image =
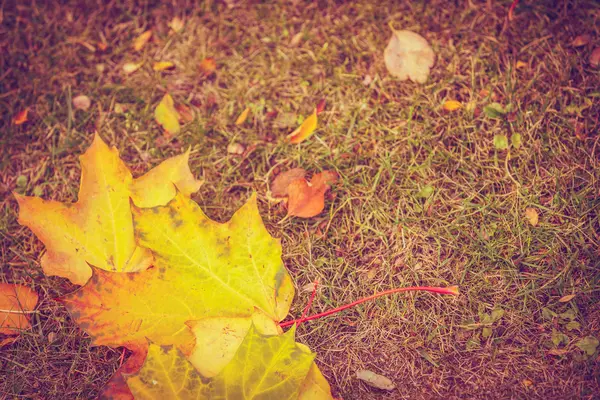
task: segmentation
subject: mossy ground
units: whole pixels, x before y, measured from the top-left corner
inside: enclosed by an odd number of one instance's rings
[[[0,29],[1,195],[1,281],[26,284],[42,295],[32,329],[0,353],[0,396],[7,398],[93,398],[120,363],[121,350],[94,347],[54,298],[74,289],[66,280],[43,276],[38,261],[43,247],[28,229],[19,226],[12,191],[64,201],[75,201],[80,171],[77,158],[89,144],[95,131],[121,151],[122,156],[137,174],[190,146],[192,171],[207,181],[195,198],[212,218],[226,221],[254,190],[258,193],[262,215],[272,235],[283,238],[284,260],[298,288],[292,315],[299,317],[311,293],[301,289],[317,278],[321,284],[311,311],[321,312],[388,288],[417,285],[459,285],[462,293],[457,299],[426,294],[395,295],[298,327],[298,340],[310,346],[336,394],[346,399],[407,398],[592,398],[600,393],[598,353],[587,357],[575,344],[585,336],[600,336],[599,280],[600,276],[599,167],[600,72],[587,62],[592,49],[600,45],[600,7],[593,1],[520,1],[513,22],[505,23],[510,1],[433,2],[287,2],[248,5],[242,2],[143,2],[121,5],[117,2],[3,3]],[[295,166],[312,171],[335,169],[342,178],[327,197],[326,211],[313,219],[283,219],[286,210],[267,201],[268,183],[276,173]],[[426,85],[397,81],[387,74],[382,53],[390,36],[389,21],[397,28],[414,30],[429,39],[438,57]],[[153,109],[167,89],[176,101],[193,107],[197,116],[175,137],[166,139],[153,119]],[[323,97],[327,102],[316,136],[299,145],[289,145],[284,139]],[[370,388],[354,377],[358,369],[369,369],[391,378],[399,388],[389,393]],[[152,28],[156,39],[139,54],[130,49],[133,38]],[[493,137],[521,134],[522,147],[496,150]],[[500,119],[488,118],[482,109],[493,101],[510,108]],[[73,110],[70,99],[79,94],[89,95],[93,103],[88,111]],[[216,74],[204,78],[197,67],[206,56],[217,60]],[[177,69],[168,73],[152,72],[151,61],[173,60]],[[183,32],[169,36],[167,24],[176,15],[186,20]],[[440,108],[446,99],[460,100],[465,108],[449,113]],[[228,154],[225,148],[234,141],[251,150],[242,156]],[[130,77],[121,72],[124,62],[147,62]],[[524,216],[527,207],[536,208],[541,220],[534,228]],[[11,118],[28,106],[29,122],[13,126]],[[591,34],[591,42],[582,48],[571,46],[576,35]],[[252,114],[243,126],[234,126],[236,116],[248,106]],[[500,307],[505,315],[487,327],[485,315]],[[558,346],[552,342],[553,332],[567,335]],[[115,113],[115,103],[127,104],[127,112]],[[560,297],[575,293],[575,299],[561,304]],[[423,187],[432,187],[431,197],[421,197]],[[571,318],[581,326],[567,330]],[[100,51],[98,41],[109,45]]]

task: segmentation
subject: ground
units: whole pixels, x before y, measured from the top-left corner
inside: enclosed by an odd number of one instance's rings
[[[54,298],[76,288],[64,279],[44,276],[38,264],[44,246],[16,220],[18,209],[11,191],[63,201],[75,201],[80,171],[77,157],[88,147],[96,131],[118,150],[137,175],[191,145],[191,170],[206,182],[194,198],[212,218],[225,222],[253,191],[258,194],[261,213],[271,234],[282,238],[284,261],[298,289],[291,316],[299,317],[310,296],[306,284],[321,281],[311,312],[324,311],[385,289],[416,285],[459,286],[461,293],[456,299],[423,293],[392,295],[298,327],[298,340],[308,345],[337,396],[345,399],[520,398],[595,398],[600,392],[599,351],[587,356],[576,344],[586,336],[600,337],[599,281],[600,277],[599,166],[600,71],[588,62],[592,50],[600,45],[600,7],[593,1],[520,1],[511,22],[505,21],[511,1],[433,2],[286,2],[248,5],[243,2],[139,2],[39,2],[2,5],[0,90],[1,130],[1,281],[25,284],[41,294],[32,329],[0,352],[0,396],[4,398],[93,398],[120,363],[122,350],[90,346],[90,341]],[[327,196],[325,212],[311,219],[285,218],[285,209],[266,198],[271,179],[279,172],[297,166],[313,172],[335,169],[341,178]],[[386,71],[382,53],[391,34],[388,24],[421,33],[431,44],[438,58],[426,85],[398,81]],[[152,112],[167,89],[176,101],[191,106],[197,114],[175,137],[165,137]],[[284,139],[322,98],[327,102],[316,135],[298,146]],[[371,388],[355,378],[358,369],[368,369],[391,378],[398,388],[388,393]],[[130,43],[146,29],[153,29],[157,39],[137,54]],[[522,145],[498,150],[493,137],[521,135]],[[88,111],[73,110],[71,99],[80,93],[91,97],[92,105]],[[177,68],[168,74],[151,71],[151,61],[173,60]],[[216,74],[204,77],[197,65],[208,56],[216,59]],[[484,108],[494,101],[504,106],[508,113],[492,119]],[[122,71],[123,63],[145,60],[147,65],[129,76]],[[186,22],[182,32],[171,36],[167,25],[177,15]],[[464,108],[450,113],[441,107],[447,99],[460,100]],[[234,120],[248,106],[252,114],[243,126],[235,126]],[[29,107],[28,122],[15,126],[12,117]],[[242,156],[226,152],[232,142],[250,149]],[[540,222],[534,227],[525,214],[528,207],[536,210]],[[572,41],[583,33],[591,36],[590,42],[577,48]],[[117,103],[128,107],[122,114],[114,110]]]

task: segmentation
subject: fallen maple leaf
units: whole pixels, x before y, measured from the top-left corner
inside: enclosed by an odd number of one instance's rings
[[[324,208],[324,195],[331,185],[337,181],[337,173],[330,171],[324,171],[321,173],[315,174],[312,178],[310,184],[304,178],[295,180],[291,182],[288,188],[288,216],[295,216],[303,218],[309,218],[319,214]]]
[[[455,111],[461,108],[462,108],[462,104],[458,101],[454,100],[446,100],[443,105],[443,109],[447,111]]]
[[[133,47],[135,51],[140,51],[143,49],[150,39],[152,35],[152,31],[151,30],[147,30],[136,38],[133,43]]]
[[[133,224],[129,201],[131,196],[138,205],[151,206],[165,204],[174,197],[176,186],[182,194],[189,195],[199,187],[187,166],[188,153],[169,159],[140,178],[134,180],[129,170],[120,159],[118,151],[114,148],[110,149],[96,134],[92,145],[80,158],[82,170],[78,202],[71,204],[14,194],[19,204],[19,223],[28,226],[46,246],[46,251],[41,260],[42,267],[47,275],[55,275],[67,278],[77,284],[83,284],[92,276],[88,263],[102,269],[114,271],[134,271],[146,269],[153,259],[149,250],[137,246],[133,233]]]
[[[392,76],[396,77],[402,80],[410,79],[414,82],[421,83],[426,83],[430,70],[435,61],[435,55],[427,40],[420,35],[411,31],[403,30],[397,31],[390,26],[393,32],[392,36],[384,52],[384,59],[386,67]]]
[[[166,93],[159,104],[155,110],[155,119],[158,124],[162,126],[165,131],[169,134],[176,134],[180,132],[179,114],[175,108],[173,99],[170,94]]]
[[[250,110],[249,106],[248,108],[247,106],[244,111],[239,115],[235,122],[235,125],[242,125],[246,120],[249,114]]]
[[[216,63],[214,59],[212,58],[206,58],[200,63],[199,67],[201,72],[206,76],[210,75],[215,72],[216,68]]]
[[[89,109],[91,105],[91,101],[89,97],[85,95],[80,95],[75,97],[72,101],[75,108],[78,109],[85,111]]]
[[[25,109],[16,114],[13,119],[13,124],[16,125],[21,125],[28,121],[28,113],[29,109],[25,107]]]
[[[13,342],[18,339],[18,335],[21,331],[29,329],[31,326],[28,315],[35,307],[38,300],[38,296],[36,292],[26,286],[6,283],[0,283],[0,334],[9,336],[0,341],[0,347]]]
[[[158,72],[163,71],[170,70],[175,68],[175,64],[173,62],[169,61],[162,61],[160,62],[155,62],[153,65],[153,70]]]
[[[310,137],[314,132],[317,127],[317,110],[315,109],[313,113],[308,117],[304,121],[296,130],[287,136],[287,139],[293,144],[297,144],[302,142]]]
[[[306,171],[301,168],[294,168],[284,172],[277,175],[271,184],[271,195],[276,198],[287,197],[288,195],[288,189],[291,183],[295,180],[304,178],[306,175]]]

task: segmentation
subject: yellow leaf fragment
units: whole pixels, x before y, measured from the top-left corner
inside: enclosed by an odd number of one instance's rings
[[[331,389],[329,384],[315,363],[313,362],[305,379],[300,389],[298,400],[333,400],[333,397],[331,393]]]
[[[140,35],[134,40],[133,47],[135,51],[140,51],[143,49],[150,39],[152,35],[152,30],[148,30],[146,31]]]
[[[462,103],[458,101],[454,100],[446,100],[443,105],[443,109],[447,111],[455,111],[461,108],[462,108]]]
[[[526,218],[532,226],[536,227],[539,221],[539,215],[536,209],[531,207],[527,207],[525,211],[525,216]]]
[[[317,112],[316,107],[314,111],[309,117],[307,117],[304,121],[296,130],[287,136],[287,139],[293,144],[297,144],[302,142],[309,138],[314,132],[317,127]]]
[[[246,120],[249,114],[250,110],[249,106],[248,108],[247,106],[244,111],[239,115],[235,122],[236,125],[242,125]]]
[[[17,336],[23,330],[28,330],[31,326],[29,319],[29,314],[36,306],[38,299],[37,293],[28,287],[21,285],[5,283],[0,283],[0,334],[11,336]],[[0,344],[0,346],[13,342],[16,338],[8,338]]]
[[[155,62],[153,65],[153,70],[156,71],[161,71],[170,70],[175,68],[175,64],[173,62],[169,61],[162,61],[160,62]]]
[[[25,107],[25,109],[16,114],[13,118],[13,124],[16,125],[21,125],[28,121],[28,113],[29,109]]]
[[[135,72],[140,69],[143,64],[143,62],[138,63],[134,63],[128,62],[129,63],[125,63],[122,68],[125,73],[127,74],[131,74]]]
[[[137,207],[147,208],[165,205],[174,198],[178,191],[185,196],[189,196],[199,190],[203,183],[203,180],[196,180],[189,168],[189,158],[191,149],[188,149],[185,153],[168,159],[163,162],[139,178],[135,179],[131,187],[131,198]]]
[[[170,134],[176,134],[180,132],[179,114],[174,106],[174,102],[171,96],[167,92],[164,96],[159,104],[155,110],[155,119],[158,124],[162,126],[165,131]]]

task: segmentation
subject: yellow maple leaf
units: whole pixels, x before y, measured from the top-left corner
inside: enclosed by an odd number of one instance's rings
[[[155,119],[158,124],[162,126],[165,131],[170,134],[176,134],[180,132],[179,114],[174,106],[174,102],[171,96],[167,92],[164,96],[159,104],[155,110]]]
[[[77,284],[84,284],[91,276],[90,264],[101,269],[121,272],[142,270],[148,267],[152,259],[150,251],[140,247],[135,242],[131,209],[129,205],[130,197],[140,204],[151,206],[167,203],[175,194],[174,184],[185,195],[189,195],[198,185],[187,168],[189,152],[168,160],[138,180],[134,180],[128,168],[120,159],[116,148],[110,148],[96,134],[92,145],[80,158],[82,171],[78,201],[71,204],[14,194],[19,204],[19,223],[28,226],[46,246],[46,251],[41,260],[42,267],[47,275],[55,275],[67,278]]]
[[[269,235],[260,218],[254,195],[225,225],[215,222],[206,217],[198,205],[179,192],[168,205],[152,208],[133,208],[136,234],[140,245],[152,249],[155,256],[154,268],[131,274],[116,274],[94,269],[94,275],[82,289],[66,296],[62,300],[79,324],[83,324],[95,343],[116,346],[143,341],[147,338],[162,345],[194,343],[184,326],[186,321],[210,317],[250,317],[258,307],[268,318],[278,322],[287,315],[294,293],[293,284],[281,261],[281,243]],[[104,299],[100,305],[97,301],[98,297]]]
[[[461,108],[462,108],[462,103],[458,101],[454,100],[446,100],[443,105],[443,109],[447,111],[455,111]]]
[[[143,49],[150,39],[152,35],[152,31],[151,30],[147,30],[140,35],[134,40],[133,47],[135,51],[140,51]]]
[[[296,130],[287,136],[288,140],[293,144],[297,144],[302,142],[310,137],[314,132],[317,127],[317,109],[315,108],[314,112],[308,117],[304,121]]]

